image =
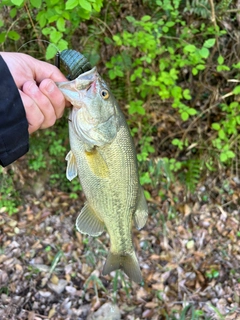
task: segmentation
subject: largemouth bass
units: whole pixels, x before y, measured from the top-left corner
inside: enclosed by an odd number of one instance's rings
[[[137,229],[141,229],[145,225],[148,213],[148,209],[142,188],[139,182],[136,154],[135,148],[125,118],[118,104],[107,85],[94,68],[71,81],[58,83],[59,88],[67,99],[72,103],[72,109],[69,118],[70,151],[67,156],[67,178],[71,180],[78,175],[87,200],[76,221],[76,227],[79,232],[93,236],[99,236],[106,229],[109,234],[111,243],[110,250],[102,274],[105,275],[114,270],[121,269],[128,275],[130,279],[138,283],[142,281],[141,272],[133,245],[131,232],[133,219]]]

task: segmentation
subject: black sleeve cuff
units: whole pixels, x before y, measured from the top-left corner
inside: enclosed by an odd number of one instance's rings
[[[25,154],[29,149],[29,144],[28,123],[26,117],[25,111],[18,89],[6,64],[2,57],[0,55],[0,72],[1,76],[0,83],[0,163],[2,166],[6,166],[10,164]]]

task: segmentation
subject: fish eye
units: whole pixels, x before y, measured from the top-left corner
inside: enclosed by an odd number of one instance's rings
[[[101,95],[104,100],[108,99],[109,97],[109,92],[107,90],[103,89],[102,91],[101,89]]]

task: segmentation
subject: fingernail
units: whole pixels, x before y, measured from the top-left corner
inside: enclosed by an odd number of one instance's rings
[[[35,82],[36,81],[29,81],[28,86],[29,90],[31,93],[32,94],[36,94],[34,93],[38,92],[39,89]]]
[[[47,87],[47,90],[50,94],[55,88],[55,86],[53,82],[50,82]]]

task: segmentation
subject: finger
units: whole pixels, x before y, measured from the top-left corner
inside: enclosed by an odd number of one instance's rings
[[[46,62],[40,61],[33,58],[31,59],[34,59],[34,63],[33,65],[35,72],[35,78],[38,83],[39,83],[45,79],[49,78],[55,82],[66,81],[67,79],[57,67]]]
[[[64,112],[65,107],[67,103],[66,102],[65,98],[62,93],[53,81],[49,79],[45,79],[40,83],[39,88],[44,95],[48,98],[51,103],[53,107],[57,118],[61,118]]]
[[[33,100],[40,110],[44,117],[44,121],[40,127],[42,129],[47,128],[51,126],[55,123],[57,116],[55,113],[55,110],[53,106],[47,96],[44,95],[34,81],[26,81],[23,86],[22,91],[26,94]]]
[[[26,117],[29,125],[28,129],[29,133],[30,134],[39,129],[43,123],[44,121],[44,116],[34,101],[26,94],[20,90],[19,89],[20,94],[24,107],[26,113]]]

